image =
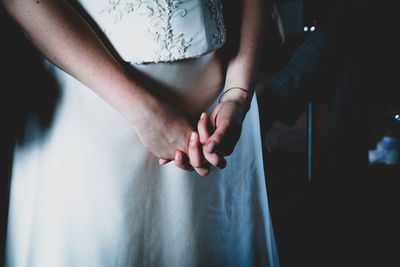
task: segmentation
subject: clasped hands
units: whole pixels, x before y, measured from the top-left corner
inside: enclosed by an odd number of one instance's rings
[[[240,103],[233,101],[227,101],[218,104],[209,116],[204,111],[197,123],[197,130],[191,131],[189,142],[186,150],[177,149],[173,160],[176,166],[187,171],[192,171],[194,170],[202,176],[209,175],[211,165],[221,169],[225,168],[227,163],[224,157],[230,155],[233,151],[236,144],[240,136],[243,121],[248,109],[248,103]],[[159,163],[163,165],[171,161],[171,160],[160,158]]]
[[[220,168],[224,168],[226,164],[224,157],[230,155],[239,139],[243,122],[250,105],[249,99],[244,98],[237,100],[228,98],[217,105],[210,115],[203,113],[196,126],[190,120],[186,114],[180,110],[160,100],[156,99],[146,102],[146,107],[138,114],[142,114],[135,124],[136,131],[141,141],[147,149],[160,159],[159,162],[162,166],[173,160],[179,168],[189,171],[196,171],[203,176],[209,174],[211,165]]]

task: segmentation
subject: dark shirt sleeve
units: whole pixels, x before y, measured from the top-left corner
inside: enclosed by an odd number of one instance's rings
[[[345,65],[348,58],[348,54],[347,37],[350,25],[347,6],[340,3],[331,14],[325,23],[319,27],[317,31],[308,37],[297,49],[287,64],[265,84],[265,95],[261,95],[261,105],[270,105],[277,119],[288,125],[292,125],[304,111],[305,104],[307,99],[326,95],[330,93],[339,80]]]

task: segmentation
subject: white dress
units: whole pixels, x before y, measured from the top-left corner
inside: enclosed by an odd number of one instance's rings
[[[29,120],[26,126],[26,138],[16,144],[12,173],[6,265],[19,267],[26,266],[48,267],[156,266],[279,266],[268,206],[262,156],[258,111],[255,97],[244,122],[242,134],[233,154],[227,158],[228,164],[224,170],[213,169],[209,176],[201,177],[194,172],[187,172],[179,169],[172,163],[160,167],[157,159],[143,147],[130,123],[112,107],[88,88],[64,72],[47,63],[47,67],[53,72],[58,82],[61,95],[56,107],[52,121],[47,131],[42,131],[36,119]],[[137,63],[149,61],[149,55],[136,54],[130,58],[132,68],[143,73],[164,86],[181,101],[181,108],[189,107],[196,114],[202,109],[212,110],[213,103],[203,103],[199,97],[207,93],[207,87],[220,86],[221,78],[214,69],[218,66],[214,49],[219,46],[217,36],[211,43],[196,51],[180,50],[170,53],[154,53],[152,62],[167,61],[147,64]],[[194,4],[214,4],[218,1],[169,1],[164,3],[189,4],[183,8],[188,16],[192,12],[207,12],[193,8]],[[165,1],[136,0],[123,3],[157,3]],[[217,17],[202,13],[205,20],[212,20]],[[180,57],[187,58],[194,56],[198,58],[179,61]],[[124,1],[108,1],[117,5]],[[221,27],[220,31],[224,39],[224,31]]]

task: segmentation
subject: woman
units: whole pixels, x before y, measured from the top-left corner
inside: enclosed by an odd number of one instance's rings
[[[65,1],[36,0],[3,0],[4,6],[47,59],[58,68],[49,63],[60,85],[61,95],[50,126],[46,133],[39,132],[34,119],[25,128],[31,139],[17,144],[14,157],[7,243],[7,266],[153,266],[277,266],[278,262],[268,208],[262,162],[257,108],[254,102],[249,109],[254,79],[253,72],[262,18],[262,0],[244,0],[240,42],[236,54],[225,68],[215,51],[226,41],[220,2],[201,0],[113,0],[105,1],[83,0],[74,9]],[[224,93],[218,105],[216,100],[222,88],[241,87]],[[102,41],[94,30],[97,26],[103,31],[106,41]],[[231,153],[236,145],[235,151],[226,159],[228,166],[223,170],[226,160],[222,157]],[[77,11],[82,10],[88,16],[85,20]],[[197,123],[201,113],[208,110],[211,115],[203,115]],[[172,159],[176,163],[160,167]]]

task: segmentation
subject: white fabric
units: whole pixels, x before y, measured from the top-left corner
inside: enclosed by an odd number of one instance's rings
[[[222,14],[222,6],[220,0],[78,0],[86,11],[105,34],[120,56],[127,62],[141,63],[146,62],[174,61],[180,59],[196,57],[221,47],[225,41],[225,31]]]
[[[54,111],[54,117],[45,132],[35,116],[27,122],[25,133],[26,139],[19,142],[15,149],[12,174],[6,257],[6,265],[14,267],[63,267],[184,266],[279,266],[268,206],[264,176],[258,113],[255,97],[245,120],[242,135],[233,154],[227,158],[228,164],[225,170],[212,169],[211,175],[205,177],[178,169],[173,163],[160,167],[157,159],[144,148],[130,123],[112,107],[88,88],[64,72],[49,64],[59,84],[60,98]],[[160,84],[163,95],[173,96],[169,101],[187,112],[196,121],[201,111],[211,109],[220,91],[223,80],[219,61],[214,52],[197,58],[166,63],[132,64],[134,70],[141,72]],[[201,4],[218,2],[214,1],[152,1],[138,0],[131,3],[168,3],[186,9],[188,18],[191,13],[204,16],[202,20],[190,24],[195,30],[186,33],[204,32],[204,22],[209,15],[198,11]],[[148,40],[133,30],[133,34],[128,37],[115,38],[112,44],[121,46],[118,51],[129,58],[136,53],[132,47],[145,45]],[[203,47],[195,45],[199,50],[193,54],[200,55],[213,47],[208,45],[208,36],[199,35],[199,39],[207,39]],[[85,4],[90,12],[93,1],[89,1]],[[116,7],[127,2],[116,0]],[[122,31],[127,31],[132,24],[128,24]],[[148,57],[155,54],[145,52]]]
[[[146,151],[138,139],[130,123],[119,113],[85,86],[60,70],[52,67],[61,87],[62,95],[51,126],[45,133],[41,132],[35,120],[31,120],[27,132],[31,139],[16,146],[13,166],[7,247],[7,266],[57,267],[154,266],[279,266],[270,218],[264,178],[258,111],[255,98],[245,120],[241,138],[223,171],[213,168],[211,175],[204,177],[178,169],[173,163],[160,167],[155,157]],[[179,81],[179,87],[190,91],[193,79],[184,72],[189,68],[194,75],[204,72],[212,58],[212,53],[190,62],[161,63],[137,66],[141,71],[151,74],[167,84],[173,80]]]

